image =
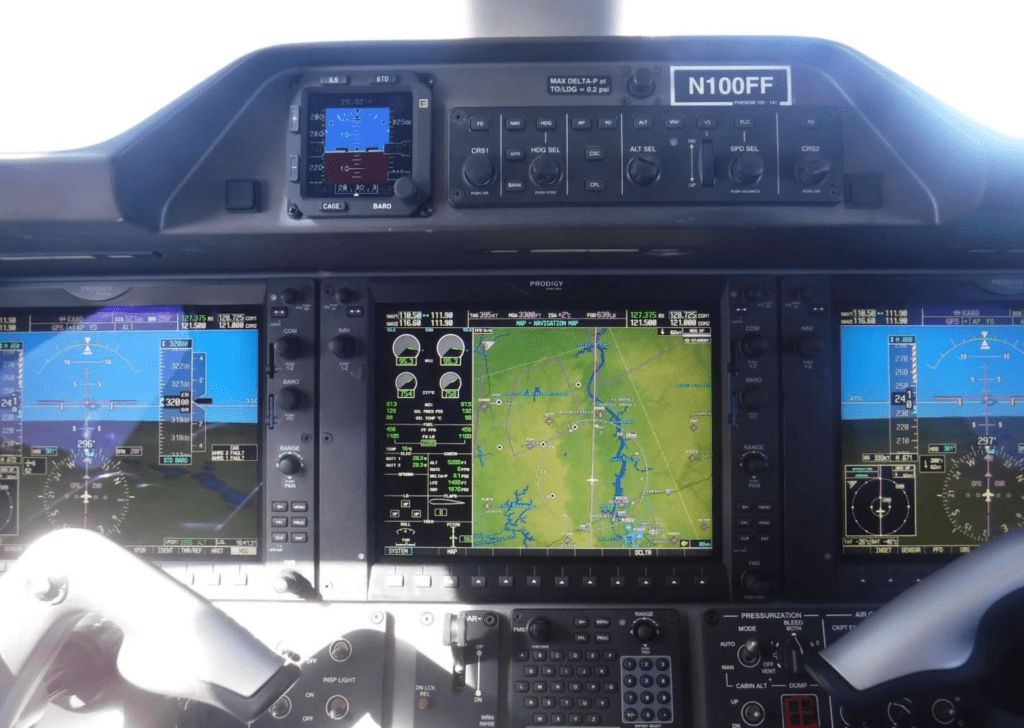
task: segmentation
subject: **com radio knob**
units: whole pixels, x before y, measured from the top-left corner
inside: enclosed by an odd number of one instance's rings
[[[275,354],[286,360],[291,360],[297,358],[302,352],[303,347],[301,339],[293,335],[286,335],[275,341],[273,346]]]
[[[760,356],[768,351],[770,347],[770,343],[767,337],[757,333],[751,333],[744,336],[740,342],[740,348],[743,354],[749,357],[756,357]]]
[[[636,156],[631,159],[627,168],[627,174],[631,182],[641,187],[649,185],[653,183],[659,179],[661,171],[661,165],[659,157],[654,154],[645,153]]]

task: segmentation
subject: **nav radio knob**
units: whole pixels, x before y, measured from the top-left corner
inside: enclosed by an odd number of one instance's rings
[[[494,180],[495,174],[495,169],[492,161],[489,156],[481,154],[471,154],[464,163],[463,168],[463,176],[467,183],[475,187],[486,187]]]
[[[346,334],[341,334],[331,339],[328,345],[328,347],[333,354],[340,359],[346,359],[352,357],[356,351],[356,341],[354,337]]]
[[[743,354],[749,357],[756,357],[760,356],[768,351],[770,347],[770,343],[767,337],[758,333],[749,333],[740,340],[740,348]]]
[[[303,468],[302,460],[296,455],[291,453],[287,453],[279,458],[277,465],[278,469],[285,475],[293,475],[299,473]]]
[[[659,179],[661,171],[661,164],[660,159],[657,155],[649,153],[644,153],[636,156],[631,159],[627,168],[627,174],[630,180],[635,184],[642,187],[653,183]]]
[[[560,163],[554,156],[547,154],[542,154],[532,161],[529,172],[531,178],[537,185],[544,186],[551,186],[558,182],[562,175],[562,168]]]
[[[649,619],[643,618],[636,621],[633,625],[631,630],[634,637],[639,641],[645,643],[652,641],[658,634],[658,628],[655,622]]]
[[[805,333],[798,338],[795,344],[795,348],[798,354],[806,358],[812,358],[816,356],[823,350],[825,343],[822,337],[813,333]]]
[[[768,469],[768,462],[766,456],[762,453],[758,451],[748,451],[740,458],[740,465],[744,471],[750,475],[759,475],[765,473]]]
[[[294,335],[285,335],[275,341],[273,346],[275,354],[286,360],[291,360],[296,358],[301,355],[303,348],[301,339]]]

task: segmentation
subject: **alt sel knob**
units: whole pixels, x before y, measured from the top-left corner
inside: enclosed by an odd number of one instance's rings
[[[295,454],[288,453],[280,457],[277,464],[278,469],[285,475],[293,475],[301,471],[303,467],[301,459]]]
[[[661,172],[661,165],[659,157],[654,154],[646,153],[635,156],[631,159],[627,168],[627,174],[630,180],[635,184],[639,186],[646,186],[658,180]]]

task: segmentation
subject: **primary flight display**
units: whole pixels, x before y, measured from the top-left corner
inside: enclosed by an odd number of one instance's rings
[[[383,439],[379,480],[383,501],[383,543],[385,555],[507,555],[706,554],[713,546],[712,330],[709,313],[691,308],[547,311],[449,308],[431,311],[388,309],[378,354],[384,382],[381,394]]]

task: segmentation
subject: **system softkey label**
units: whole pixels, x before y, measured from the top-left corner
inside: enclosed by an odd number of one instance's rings
[[[790,66],[671,66],[672,92],[671,104],[677,106],[787,105],[792,105],[791,70]]]

